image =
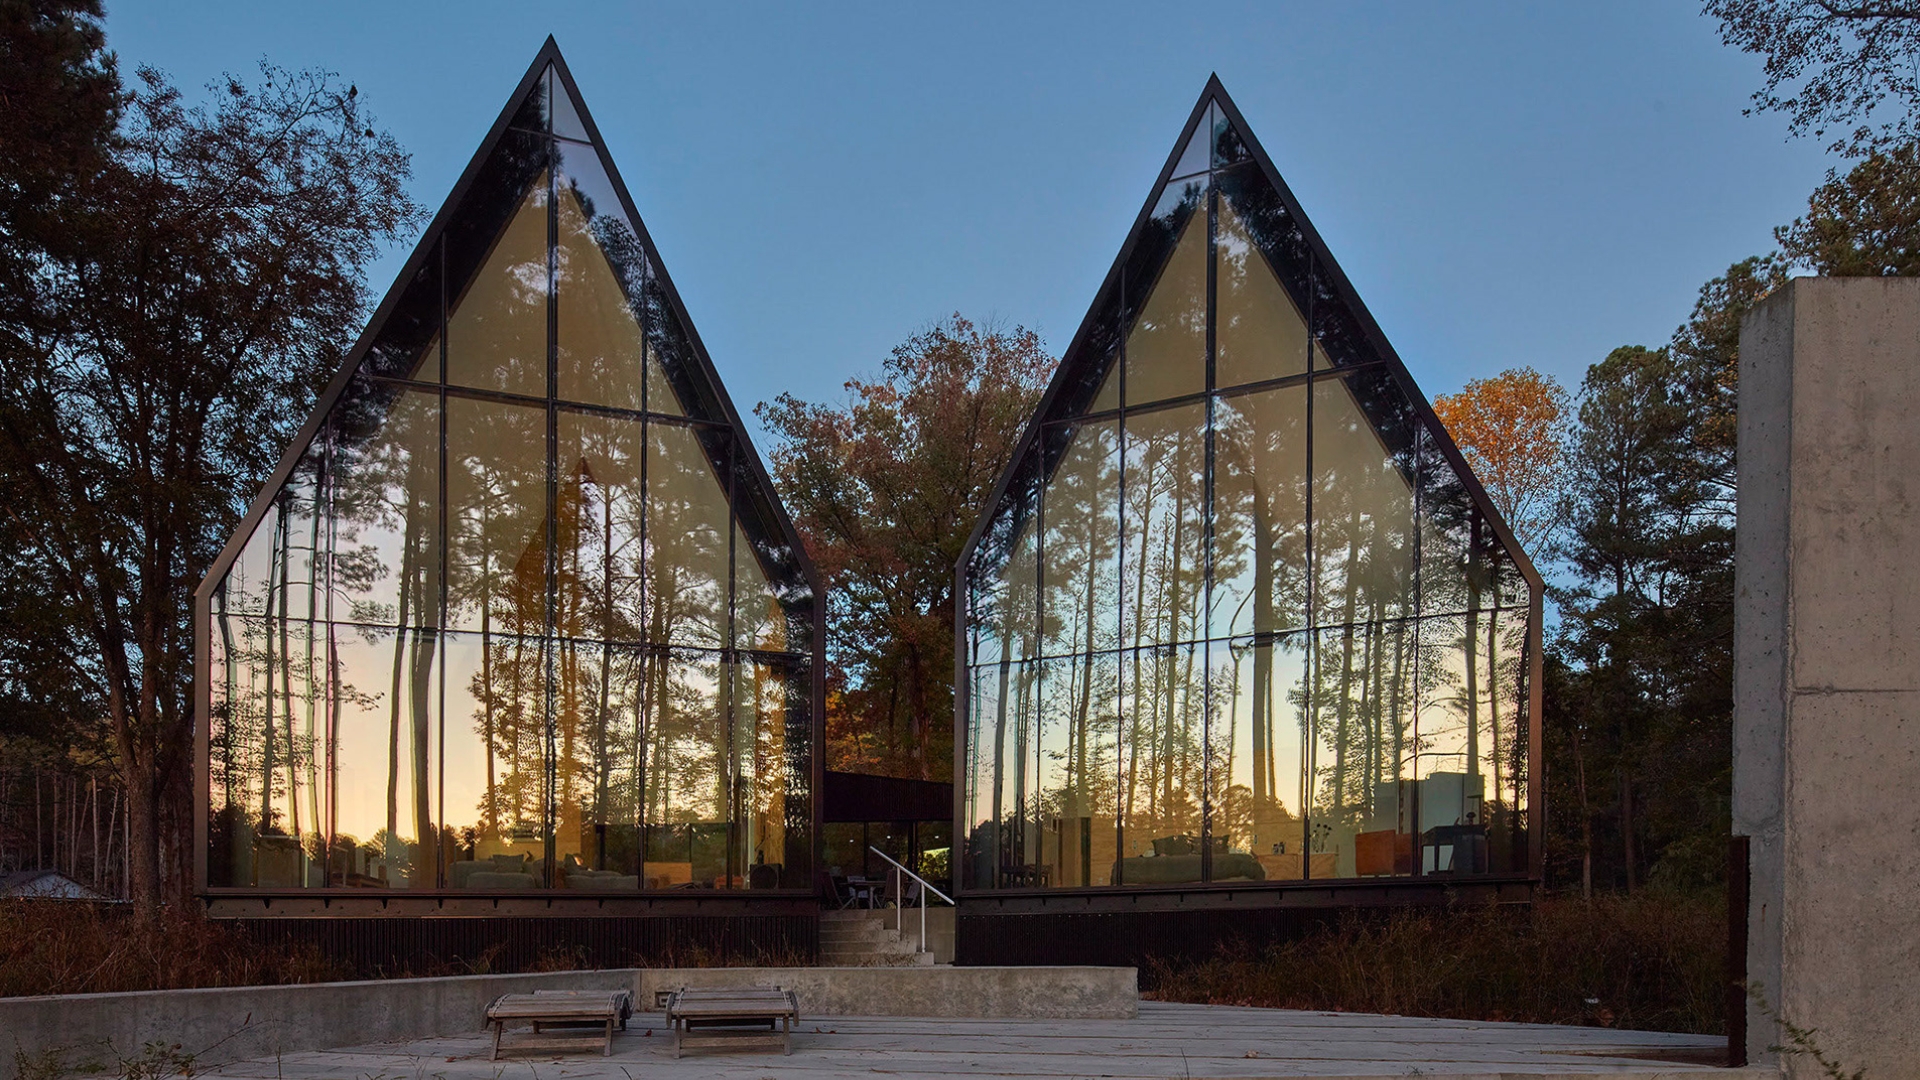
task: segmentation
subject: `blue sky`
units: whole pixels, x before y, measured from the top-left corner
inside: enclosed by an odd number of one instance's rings
[[[876,370],[892,345],[948,312],[1036,328],[1056,353],[1070,340],[1209,72],[1216,72],[1429,397],[1516,365],[1533,365],[1575,388],[1585,367],[1621,343],[1664,344],[1706,279],[1770,245],[1770,228],[1794,217],[1831,162],[1813,142],[1787,142],[1779,118],[1741,116],[1760,75],[1758,60],[1725,48],[1692,3],[1615,0],[1601,4],[807,5],[215,3],[109,1],[107,34],[125,69],[149,62],[194,88],[228,70],[249,75],[258,60],[338,71],[414,157],[413,194],[429,211],[440,204],[545,36],[554,34],[698,328],[742,413],[785,390],[810,399],[840,398],[847,377]],[[376,296],[404,260],[411,238],[373,270]]]

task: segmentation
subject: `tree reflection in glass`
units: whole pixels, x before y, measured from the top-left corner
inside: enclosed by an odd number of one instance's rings
[[[598,148],[586,143],[578,103],[528,99],[462,184],[463,200],[416,254],[408,283],[249,536],[229,559],[208,604],[209,884],[215,887],[635,891],[646,888],[807,888],[811,885],[814,591],[804,559],[745,443],[726,422],[721,391]],[[551,69],[532,82],[536,95],[564,90]],[[576,118],[563,139],[544,131],[551,117]]]
[[[1393,358],[1379,351],[1299,215],[1282,196],[1224,105],[1213,101],[1171,181],[1154,196],[1054,389],[963,574],[968,736],[964,759],[968,888],[1034,888],[1344,878],[1523,870],[1532,579],[1507,547]],[[1117,843],[1110,874],[1105,859],[1110,768]]]

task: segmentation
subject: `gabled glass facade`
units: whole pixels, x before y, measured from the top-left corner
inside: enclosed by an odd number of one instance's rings
[[[669,890],[812,889],[817,681],[820,659],[813,573],[550,44],[450,199],[272,485],[201,589],[205,885],[210,889],[639,893]]]
[[[1062,366],[960,568],[961,885],[966,891],[1183,888],[1197,885],[1531,873],[1540,583],[1415,388],[1216,83],[1209,89]]]

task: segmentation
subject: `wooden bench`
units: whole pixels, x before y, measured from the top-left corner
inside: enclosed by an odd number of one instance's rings
[[[609,1056],[616,1022],[623,1031],[632,1010],[632,993],[626,990],[544,990],[529,994],[507,994],[496,999],[486,1009],[486,1020],[493,1033],[490,1060],[497,1060],[502,1049],[576,1049],[599,1045],[603,1056]],[[532,1024],[532,1035],[518,1038],[503,1047],[502,1039],[509,1022],[527,1022]],[[545,1027],[592,1027],[600,1030],[561,1036],[541,1030]]]
[[[735,1046],[750,1044],[781,1047],[784,1054],[791,1054],[791,1032],[799,1016],[794,992],[776,987],[680,989],[668,997],[667,1017],[674,1030],[674,1056],[680,1057],[685,1047]]]

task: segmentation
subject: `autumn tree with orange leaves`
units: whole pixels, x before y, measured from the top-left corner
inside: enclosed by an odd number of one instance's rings
[[[1568,410],[1568,396],[1559,383],[1527,366],[1469,382],[1459,393],[1438,398],[1434,409],[1523,548],[1537,559],[1544,558],[1559,526],[1563,445],[1562,421]]]
[[[827,587],[828,660],[827,755],[829,768],[946,781],[952,780],[954,566],[1055,365],[1036,334],[1021,328],[981,327],[955,314],[895,347],[878,378],[849,380],[845,404],[809,403],[785,394],[755,411],[780,442],[771,453],[774,477]]]

